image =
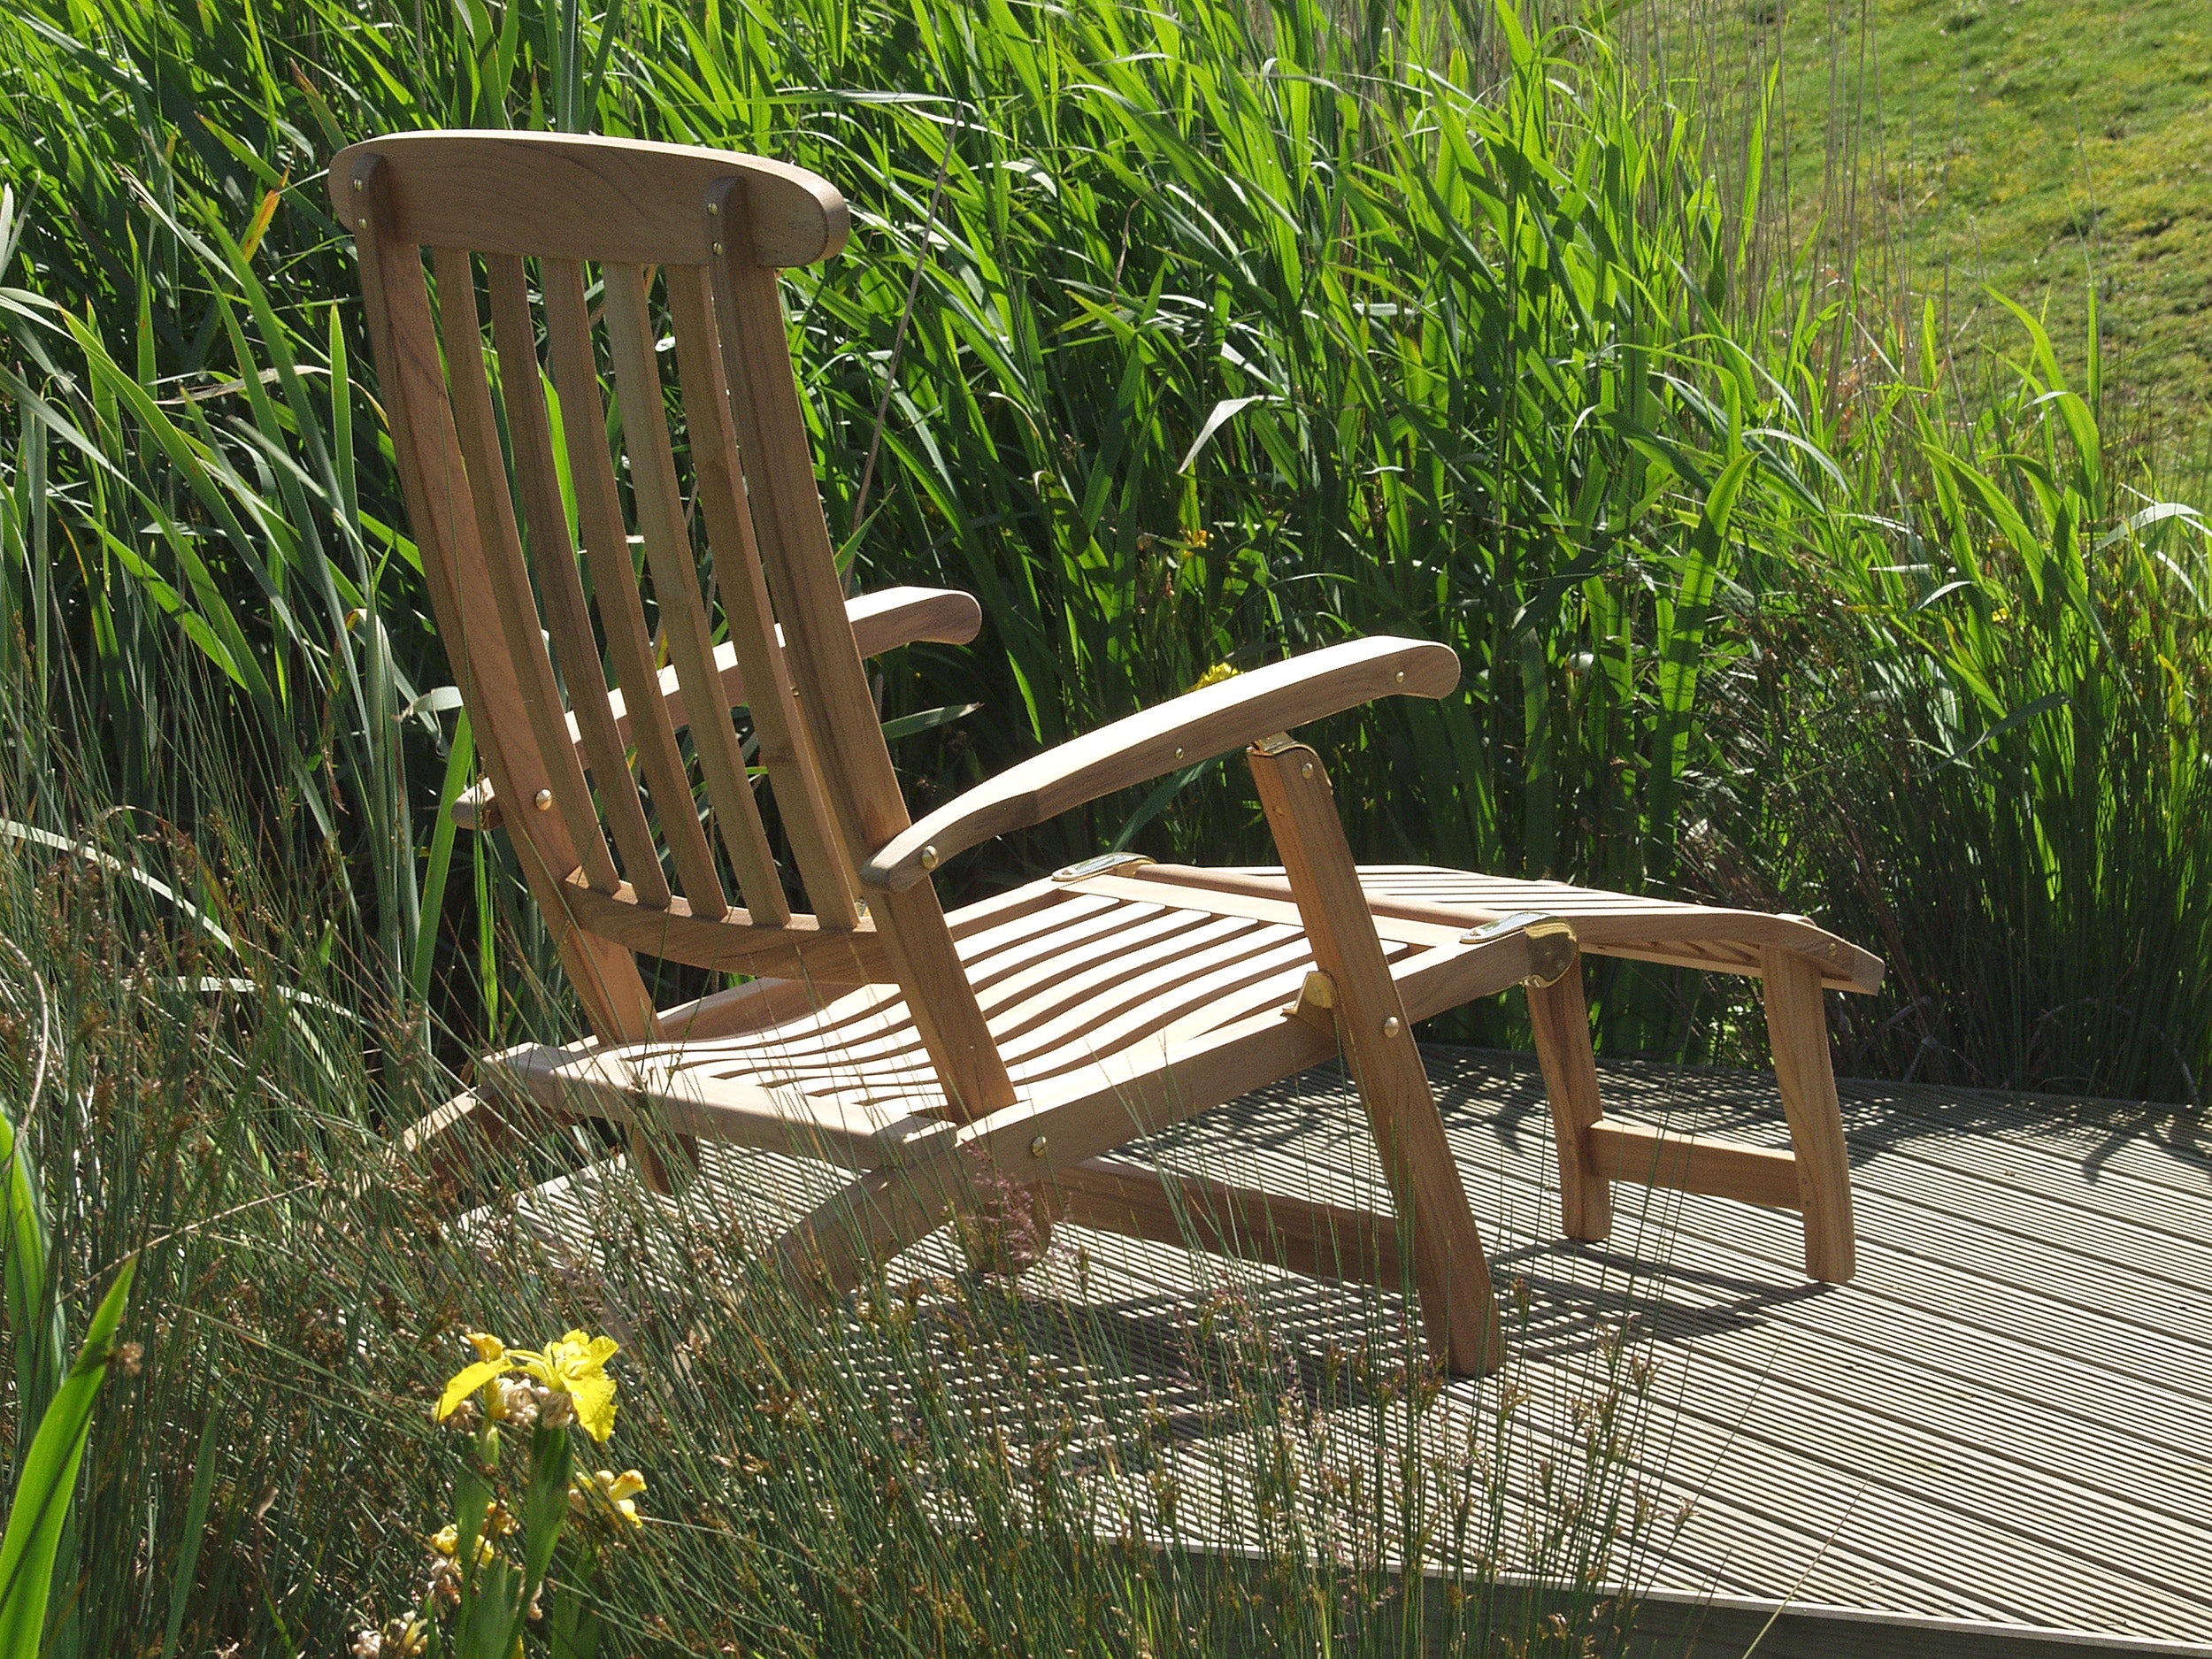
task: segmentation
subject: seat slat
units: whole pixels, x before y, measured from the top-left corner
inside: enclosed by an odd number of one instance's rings
[[[657,695],[658,680],[606,436],[605,411],[600,396],[581,264],[572,260],[543,259],[541,269],[552,376],[562,403],[563,425],[585,551],[611,658],[632,716],[631,733],[690,915],[712,919],[730,910],[692,803],[691,786],[665,706]]]
[[[565,1114],[599,1116],[619,1124],[635,1124],[640,1094],[653,1099],[659,1121],[672,1133],[708,1137],[769,1150],[823,1158],[854,1169],[897,1167],[919,1156],[950,1135],[952,1127],[941,1119],[882,1111],[812,1097],[794,1089],[685,1076],[655,1065],[650,1056],[623,1051],[580,1057],[553,1048],[531,1048],[503,1054],[488,1068],[504,1074],[541,1104]]]
[[[713,717],[720,684],[697,560],[691,547],[670,438],[644,269],[633,265],[602,265],[609,343],[622,409],[622,428],[640,527],[653,577],[661,634],[694,716],[688,726],[717,827],[738,877],[738,898],[757,925],[779,925],[790,916],[735,729],[726,713]]]
[[[851,871],[835,851],[828,804],[814,749],[802,729],[749,513],[729,410],[707,272],[702,267],[673,267],[665,275],[700,508],[716,557],[714,580],[745,681],[762,764],[768,774],[803,884],[818,918],[826,926],[850,928],[857,918]]]
[[[1008,1044],[1010,1067],[1027,1084],[1062,1075],[1103,1056],[1156,1046],[1162,1033],[1183,1028],[1177,1035],[1187,1038],[1288,1001],[1311,962],[1311,949],[1302,937],[1233,957],[1194,976],[1171,968],[1134,996],[1099,1009],[1081,1008],[1033,1033],[1027,1041]],[[1197,1031],[1184,1023],[1197,1020]]]
[[[1250,931],[1252,925],[1170,910],[1122,920],[1110,915],[1073,927],[1024,953],[1025,964],[1006,973],[974,977],[981,1003],[1001,1039],[1091,989],[1091,968],[1071,975],[1070,964],[1105,962],[1132,976],[1163,953],[1195,949],[1235,931]]]
[[[522,522],[558,661],[573,707],[569,719],[578,733],[604,818],[640,904],[664,910],[672,897],[608,698],[606,676],[576,565],[576,556],[559,485],[529,303],[526,264],[518,255],[494,254],[487,257],[491,321],[498,358]]]
[[[433,250],[439,290],[439,321],[448,368],[449,396],[456,428],[470,477],[478,534],[501,628],[520,682],[522,709],[545,762],[551,804],[559,811],[587,880],[599,893],[613,892],[619,879],[580,764],[567,739],[565,714],[523,558],[515,511],[489,392],[472,258],[465,251],[443,248]]]
[[[728,910],[710,919],[693,915],[687,901],[679,895],[664,910],[649,910],[634,902],[626,883],[607,895],[572,884],[568,890],[568,906],[580,925],[634,951],[712,971],[812,979],[840,987],[886,981],[895,978],[881,935],[867,921],[850,930],[824,929],[810,916],[788,916],[774,925],[756,924],[747,911]]]
[[[1099,1030],[1111,1016],[1128,1007],[1142,1007],[1145,997],[1220,964],[1240,963],[1250,957],[1266,937],[1263,929],[1241,918],[1182,917],[1180,926],[1125,946],[1118,940],[1110,951],[1063,963],[1049,981],[1018,1000],[982,999],[995,1034],[1012,1067],[1017,1053],[1030,1050],[1041,1032],[1046,1041],[1072,1020]]]

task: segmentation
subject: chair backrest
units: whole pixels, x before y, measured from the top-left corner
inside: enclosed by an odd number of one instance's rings
[[[632,953],[819,985],[898,982],[949,1097],[968,1116],[1010,1102],[1013,1094],[930,887],[857,903],[857,867],[909,823],[851,629],[815,477],[779,297],[778,271],[836,253],[848,234],[843,199],[820,178],[766,158],[616,139],[499,132],[421,132],[365,141],[334,158],[328,185],[341,219],[357,234],[373,351],[441,634],[516,847],[595,1027],[608,1041],[651,1035],[654,1018]],[[757,756],[808,913],[788,898],[731,706],[748,706]]]

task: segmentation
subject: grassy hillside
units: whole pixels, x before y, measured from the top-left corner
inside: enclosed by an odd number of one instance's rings
[[[1778,58],[1778,105],[1788,114],[1789,142],[1776,199],[1801,237],[1824,210],[1834,234],[1887,245],[1893,269],[1916,291],[1937,295],[1951,328],[1970,337],[1993,313],[1982,284],[1993,285],[2045,316],[2064,357],[2082,364],[2093,278],[2117,432],[2134,438],[2154,433],[2170,465],[2200,466],[2212,394],[2212,8],[2196,0],[1689,0],[1670,27],[1675,71],[1755,89]],[[1855,204],[1828,162],[1832,145],[1863,160]]]

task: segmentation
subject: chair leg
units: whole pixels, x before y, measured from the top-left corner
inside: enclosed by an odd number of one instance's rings
[[[1765,1002],[1777,1079],[1794,1149],[1804,1226],[1806,1271],[1811,1278],[1833,1284],[1849,1280],[1855,1271],[1855,1245],[1848,1162],[1832,1068],[1819,968],[1809,959],[1785,950],[1766,948],[1760,953]]]
[[[626,1134],[627,1150],[640,1179],[648,1190],[660,1196],[676,1195],[689,1188],[700,1167],[700,1144],[697,1137],[680,1134],[658,1137],[641,1125],[634,1123]],[[672,1141],[676,1157],[672,1160],[664,1154],[663,1146]]]
[[[399,1144],[403,1154],[426,1170],[434,1191],[442,1195],[444,1209],[458,1211],[481,1177],[529,1142],[569,1118],[514,1091],[498,1091],[486,1086],[467,1090],[445,1102],[403,1132]]]
[[[1569,1239],[1594,1242],[1608,1238],[1614,1219],[1610,1182],[1594,1167],[1586,1133],[1602,1115],[1580,964],[1577,964],[1551,985],[1528,987],[1528,1002],[1537,1056],[1545,1078],[1558,1156],[1563,1231]]]
[[[854,1291],[876,1266],[924,1240],[960,1207],[973,1207],[975,1200],[958,1150],[905,1168],[876,1170],[859,1177],[787,1230],[771,1248],[771,1257],[782,1265],[792,1280],[833,1298]]]
[[[1404,1010],[1345,841],[1328,780],[1313,749],[1278,738],[1248,751],[1248,758],[1317,964],[1336,985],[1336,1028],[1353,1070],[1401,1222],[1412,1236],[1413,1275],[1432,1349],[1455,1375],[1487,1375],[1503,1363],[1503,1338],[1482,1241]]]
[[[1396,1227],[1386,1216],[1103,1157],[1089,1159],[1058,1172],[1050,1184],[1064,1219],[1071,1224],[1173,1246],[1190,1245],[1210,1254],[1263,1263],[1310,1277],[1359,1280],[1396,1290],[1402,1281]]]

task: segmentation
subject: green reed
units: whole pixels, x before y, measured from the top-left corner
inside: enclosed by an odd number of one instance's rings
[[[349,244],[321,206],[320,167],[341,141],[390,128],[467,122],[586,127],[766,150],[822,170],[856,205],[854,247],[788,290],[831,522],[861,580],[938,580],[978,592],[989,626],[973,651],[918,649],[884,665],[887,713],[980,704],[901,747],[918,803],[1061,737],[1179,691],[1206,671],[1380,629],[1444,640],[1465,664],[1462,695],[1334,722],[1341,805],[1361,852],[1675,891],[1710,891],[1712,862],[1683,841],[1724,837],[1781,900],[1863,930],[1899,968],[1870,1030],[1933,994],[1960,1011],[1947,1037],[1972,1075],[2189,1094],[2212,1051],[2200,1023],[2120,1047],[2052,1036],[2085,996],[2141,1011],[2191,1004],[2208,972],[2201,925],[2170,903],[2151,991],[2124,991],[2098,955],[2047,972],[2017,905],[1984,903],[2018,1015],[1985,1016],[1953,956],[1951,849],[1985,843],[1975,879],[2025,894],[2075,879],[2047,830],[1997,826],[2018,792],[2091,774],[2081,797],[2139,803],[2147,850],[2201,775],[2206,713],[2185,667],[2140,788],[2098,731],[2062,742],[2033,703],[2120,670],[2083,645],[2118,604],[2185,612],[2197,520],[2130,527],[2132,475],[2069,430],[2053,438],[2094,472],[2076,509],[2047,513],[2016,425],[2051,426],[2040,368],[1931,362],[1878,295],[1797,265],[1764,215],[1768,109],[1745,117],[1739,165],[1716,166],[1713,133],[1595,28],[1531,33],[1513,10],[1431,3],[891,7],[873,0],[430,8],[298,0],[274,9],[43,0],[0,23],[10,111],[0,134],[14,189],[0,561],[20,705],[8,761],[34,796],[54,741],[108,755],[130,800],[154,787],[169,701],[151,647],[182,634],[220,677],[279,833],[337,869],[395,1002],[472,1001],[485,1025],[502,973],[486,950],[512,884],[496,851],[435,831],[437,803],[467,775],[362,346]],[[1235,767],[1214,762],[1029,836],[1018,851],[1040,869],[1114,841],[1211,858],[1263,856],[1256,806]],[[1624,966],[1600,979],[1600,1031],[1614,1048],[1729,1056],[1756,1037],[1756,1004]],[[1950,745],[1814,742],[1809,710],[1858,710],[1884,675],[1982,710]],[[1868,876],[1820,810],[1767,818],[1775,768],[1863,802],[1955,786],[1962,823],[1901,811]],[[2083,613],[2025,603],[2031,563],[1969,566],[1986,542],[2119,535]],[[1799,666],[1784,725],[1762,729],[1774,640],[1809,582],[1871,619],[1831,657]],[[1962,579],[2013,617],[2020,683],[1973,678],[1920,598]],[[2174,884],[2154,864],[2124,873],[2152,911]],[[1842,905],[1863,880],[1901,895],[1879,918]],[[84,664],[89,703],[58,704],[63,660]],[[2058,908],[2096,916],[2102,877]]]
[[[1664,1517],[1652,1513],[1641,1431],[1655,1378],[1640,1346],[1608,1334],[1555,1398],[1532,1401],[1517,1365],[1499,1382],[1441,1394],[1406,1302],[1340,1290],[1328,1340],[1275,1325],[1266,1284],[1248,1267],[1201,1271],[1201,1294],[1170,1302],[1110,1292],[1070,1239],[1022,1281],[969,1271],[951,1249],[902,1263],[845,1308],[811,1308],[766,1262],[772,1167],[663,1203],[614,1166],[576,1189],[589,1225],[504,1200],[457,1225],[454,1212],[608,1153],[590,1134],[434,1171],[398,1155],[390,1132],[460,1087],[456,1078],[368,1064],[379,962],[326,948],[349,902],[330,873],[277,858],[250,835],[235,780],[211,785],[210,826],[196,842],[107,806],[77,778],[68,803],[81,835],[1,834],[0,965],[0,1094],[15,1102],[44,1078],[20,1165],[48,1219],[48,1306],[78,1329],[122,1262],[136,1262],[126,1367],[111,1372],[79,1483],[75,1565],[55,1590],[73,1654],[334,1653],[419,1608],[429,1538],[449,1522],[471,1440],[434,1425],[431,1409],[478,1330],[537,1345],[574,1326],[614,1334],[622,1402],[611,1440],[586,1462],[642,1473],[641,1526],[549,1598],[560,1618],[598,1620],[606,1653],[1202,1655],[1274,1652],[1580,1655],[1618,1650]],[[1395,1584],[1404,1561],[1444,1575],[1448,1594],[1407,1596]],[[224,739],[190,696],[177,747]],[[0,1475],[19,1477],[32,1448],[0,1440]],[[10,1313],[7,1348],[36,1340]]]

